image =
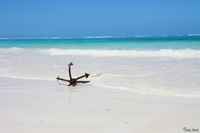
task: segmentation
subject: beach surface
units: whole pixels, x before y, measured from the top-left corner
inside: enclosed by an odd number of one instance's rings
[[[135,133],[133,132],[142,133],[179,133],[188,132],[187,129],[196,132],[200,130],[200,98],[198,97],[161,96],[146,94],[140,94],[133,92],[102,87],[90,83],[86,84],[80,84],[75,87],[68,87],[66,82],[49,81],[45,80],[37,80],[23,79],[0,77],[0,132],[5,133],[69,133],[78,133],[82,132],[91,133]]]
[[[69,38],[46,38],[12,39],[0,39],[0,133],[104,133],[170,133],[199,132],[200,128],[200,81],[200,35],[185,35],[183,36],[155,36],[133,37],[115,37]],[[90,74],[89,79],[84,79],[92,82],[84,84],[79,84],[75,87],[69,87],[67,82],[56,81],[56,77],[60,75],[60,78],[69,79],[68,66],[69,62],[73,62],[72,71],[72,78],[78,77],[84,74],[85,72]]]

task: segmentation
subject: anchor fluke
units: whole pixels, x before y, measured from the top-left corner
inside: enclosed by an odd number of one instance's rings
[[[57,83],[58,81],[60,76],[59,76],[55,79],[57,79]]]
[[[90,74],[85,73],[85,77],[88,78]]]

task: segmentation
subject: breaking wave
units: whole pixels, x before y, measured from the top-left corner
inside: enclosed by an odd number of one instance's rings
[[[53,48],[45,50],[45,52],[51,55],[75,55],[92,56],[100,56],[104,57],[105,56],[116,56],[133,57],[168,57],[185,58],[200,58],[200,50],[187,49],[175,50],[170,49],[152,50],[104,50],[86,49],[60,49]]]
[[[55,48],[45,49],[38,49],[40,48],[34,49],[29,49],[13,47],[14,48],[0,48],[0,54],[6,53],[15,54],[42,54],[54,56],[65,55],[70,55],[89,56],[108,57],[151,57],[162,57],[181,58],[200,58],[200,50],[188,49],[181,49],[177,50],[169,49],[151,50],[108,50],[90,49],[59,49]]]

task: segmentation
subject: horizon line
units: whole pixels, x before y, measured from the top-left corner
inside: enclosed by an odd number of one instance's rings
[[[10,37],[4,38],[0,38],[1,39],[56,39],[67,38],[71,39],[69,38],[113,38],[117,37],[115,38],[120,37],[155,37],[170,36],[200,36],[200,34],[184,34],[182,35],[144,35],[138,36],[140,35],[132,36],[92,36],[78,37],[55,37],[57,36],[53,37],[29,37],[25,38],[27,37],[18,38],[20,37],[16,38],[8,38]]]

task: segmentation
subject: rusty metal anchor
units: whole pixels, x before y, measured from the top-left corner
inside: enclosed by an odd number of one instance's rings
[[[91,81],[77,81],[77,80],[85,77],[88,78],[90,74],[84,73],[86,74],[77,78],[72,78],[71,71],[71,65],[73,65],[72,61],[69,65],[68,63],[69,69],[69,76],[70,80],[64,79],[59,77],[59,75],[56,79],[58,80],[56,81],[60,80],[64,81],[69,82],[69,85],[68,86],[72,85],[73,86],[74,86],[78,83],[87,83]]]

